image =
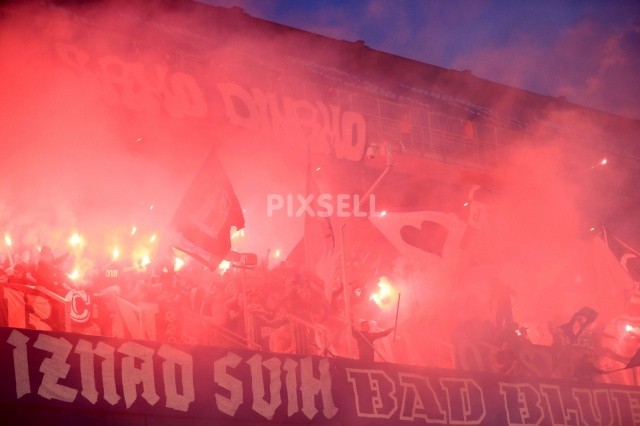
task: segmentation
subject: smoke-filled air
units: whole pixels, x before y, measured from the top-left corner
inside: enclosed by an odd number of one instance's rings
[[[167,330],[161,320],[150,329],[131,331],[118,308],[99,309],[81,326],[68,321],[61,331],[215,346],[237,345],[269,352],[366,359],[362,333],[390,331],[373,342],[371,360],[431,367],[557,378],[578,377],[578,361],[605,372],[623,365],[637,349],[640,318],[634,308],[638,239],[638,104],[627,103],[629,91],[637,96],[638,74],[618,71],[619,63],[638,63],[637,33],[594,44],[603,54],[600,69],[574,86],[557,67],[579,68],[578,60],[594,61],[588,46],[603,26],[584,22],[563,35],[555,49],[571,64],[545,63],[541,45],[525,39],[499,48],[487,44],[449,58],[449,64],[417,62],[420,55],[385,53],[385,44],[340,39],[353,33],[323,21],[307,32],[251,17],[251,12],[185,1],[166,2],[11,2],[3,6],[0,21],[0,233],[4,237],[2,262],[8,284],[46,290],[67,299],[80,290],[90,294],[95,307],[111,296],[143,307],[153,303],[180,316],[184,329]],[[367,23],[379,20],[386,2],[369,2]],[[44,252],[53,256],[51,276],[41,273]],[[587,379],[625,383],[632,379],[622,374]],[[497,354],[536,347],[526,359]],[[480,5],[466,3],[466,15],[481,17]],[[607,93],[596,90],[609,79],[617,80]],[[435,55],[453,46],[433,41]],[[542,94],[533,93],[544,81],[552,82]],[[570,347],[579,348],[569,356],[554,356]],[[50,330],[61,327],[44,318]],[[601,112],[594,105],[612,106]]]

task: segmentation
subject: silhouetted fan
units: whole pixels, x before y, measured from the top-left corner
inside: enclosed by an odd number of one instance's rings
[[[448,229],[441,224],[427,220],[422,221],[420,229],[410,225],[406,225],[401,228],[400,231],[401,238],[408,244],[418,248],[426,252],[442,256],[442,251],[448,237]]]

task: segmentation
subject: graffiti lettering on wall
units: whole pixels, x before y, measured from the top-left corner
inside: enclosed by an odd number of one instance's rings
[[[96,93],[108,104],[114,106],[121,105],[133,110],[157,114],[164,110],[174,117],[206,117],[207,107],[203,94],[194,77],[184,72],[169,72],[168,68],[158,64],[148,67],[141,63],[129,62],[111,54],[96,58],[92,58],[89,53],[73,45],[57,42],[54,47],[58,57],[68,66],[77,73],[81,83],[90,89],[86,93]]]
[[[324,154],[334,153],[337,158],[357,161],[362,158],[366,141],[366,124],[362,114],[351,111],[342,111],[339,106],[286,97],[279,98],[275,93],[268,93],[256,88],[247,90],[235,83],[219,83],[217,86],[221,93],[227,115],[231,123],[259,132],[265,137],[283,141],[290,144],[306,141],[313,152]]]
[[[172,72],[166,66],[158,64],[151,65],[127,61],[113,54],[96,57],[75,45],[58,42],[54,44],[57,57],[68,67],[75,72],[87,93],[94,93],[109,105],[119,106],[156,115],[164,112],[175,118],[189,117],[206,118],[210,110],[208,103],[221,99],[228,119],[234,125],[255,131],[268,139],[291,144],[307,143],[313,153],[332,154],[337,158],[358,161],[362,158],[366,141],[366,123],[363,115],[357,112],[342,109],[337,105],[330,105],[317,101],[290,98],[256,88],[247,89],[233,82],[219,82],[216,86],[220,93],[205,93],[193,75],[180,71]]]

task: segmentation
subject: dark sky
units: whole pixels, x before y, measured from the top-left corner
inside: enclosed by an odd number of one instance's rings
[[[369,47],[434,65],[460,70],[471,70],[475,76],[546,95],[564,96],[571,102],[628,117],[640,119],[640,2],[636,0],[610,1],[517,1],[481,0],[477,1],[451,0],[447,1],[371,0],[348,1],[340,0],[307,1],[287,0],[206,0],[210,4],[242,7],[247,14],[330,37],[349,41],[364,40]]]

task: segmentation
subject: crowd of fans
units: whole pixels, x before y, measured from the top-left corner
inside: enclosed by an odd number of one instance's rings
[[[327,356],[348,356],[350,339],[362,358],[380,360],[373,348],[373,341],[390,333],[392,328],[370,330],[370,321],[356,321],[348,334],[343,318],[342,284],[336,281],[332,300],[326,300],[322,283],[312,274],[291,262],[284,261],[270,269],[265,261],[249,269],[232,267],[226,270],[212,271],[195,261],[189,261],[180,269],[176,267],[174,253],[149,264],[143,268],[131,266],[113,259],[101,265],[94,264],[79,277],[73,275],[71,268],[79,260],[66,253],[57,255],[46,245],[38,251],[23,249],[12,254],[0,253],[0,284],[8,284],[48,292],[66,300],[75,291],[85,291],[92,299],[90,323],[77,328],[84,332],[106,336],[119,336],[115,326],[119,311],[118,300],[124,300],[135,305],[150,303],[167,306],[183,315],[198,319],[204,324],[203,333],[211,333],[197,342],[222,346],[238,344],[255,349],[280,353],[313,354]],[[502,311],[493,323],[469,323],[460,328],[464,333],[452,337],[453,344],[464,339],[480,340],[493,346],[489,369],[500,374],[525,374],[518,354],[524,346],[531,345],[525,328],[513,323],[509,310],[507,325]],[[577,365],[574,375],[584,378],[593,372],[593,351],[585,348],[582,352],[585,361]],[[560,352],[575,342],[567,342],[560,326],[557,345]],[[64,329],[62,324],[52,324],[52,328]]]
[[[209,343],[222,345],[245,341],[245,346],[281,353],[335,354],[341,350],[343,323],[324,296],[322,284],[311,274],[292,263],[284,261],[272,268],[266,267],[266,262],[246,270],[233,267],[212,271],[195,261],[189,260],[180,268],[176,268],[174,252],[143,267],[128,266],[124,261],[112,260],[100,265],[94,263],[79,276],[73,275],[73,265],[79,261],[67,253],[56,255],[49,246],[43,246],[39,251],[21,250],[12,255],[2,252],[0,259],[0,282],[40,289],[68,299],[73,292],[82,291],[91,297],[91,327],[84,326],[83,331],[106,336],[115,336],[114,321],[118,314],[118,298],[134,304],[153,303],[169,306],[185,315],[202,318],[210,329],[226,331],[224,335],[236,337],[219,340],[203,339]]]

